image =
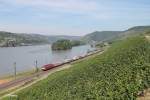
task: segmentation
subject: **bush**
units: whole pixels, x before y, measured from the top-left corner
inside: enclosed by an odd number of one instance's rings
[[[56,41],[56,42],[52,44],[52,50],[65,50],[73,48],[72,47],[71,41],[69,40],[60,40]]]

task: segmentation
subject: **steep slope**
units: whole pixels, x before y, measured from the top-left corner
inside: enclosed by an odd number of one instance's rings
[[[150,87],[150,42],[148,41],[143,37],[132,37],[132,38],[121,41],[118,43],[113,44],[111,48],[107,51],[101,55],[98,55],[95,57],[79,63],[75,65],[71,68],[67,70],[56,73],[50,76],[46,79],[24,90],[17,93],[18,97],[19,100],[124,100],[124,99],[128,100],[132,100],[136,99],[138,91],[140,91],[146,88]]]

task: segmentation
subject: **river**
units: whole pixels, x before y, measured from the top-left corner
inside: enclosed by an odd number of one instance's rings
[[[86,54],[88,50],[92,50],[95,48],[93,48],[89,45],[85,45],[74,47],[70,50],[62,51],[52,51],[50,45],[41,45],[39,46],[32,46],[14,47],[0,48],[0,76],[11,75],[14,73],[14,62],[16,62],[16,65],[17,73],[26,71],[31,70],[35,68],[35,61],[37,60],[39,69],[42,65],[44,65],[50,63],[55,63],[64,61],[66,59],[70,59],[74,57],[74,56],[78,56],[81,55]]]

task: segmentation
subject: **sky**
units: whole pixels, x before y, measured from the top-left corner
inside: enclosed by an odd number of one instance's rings
[[[131,27],[136,26],[150,25],[150,0],[0,0],[0,31],[5,31],[21,33],[34,33],[50,35],[76,35],[78,36],[93,32],[94,31],[117,30],[122,31],[120,30],[125,30]]]

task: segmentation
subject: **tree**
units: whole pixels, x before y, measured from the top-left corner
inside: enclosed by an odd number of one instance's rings
[[[71,41],[70,40],[62,39],[63,40],[59,40],[53,43],[52,46],[52,50],[65,50],[73,48],[72,47]]]

